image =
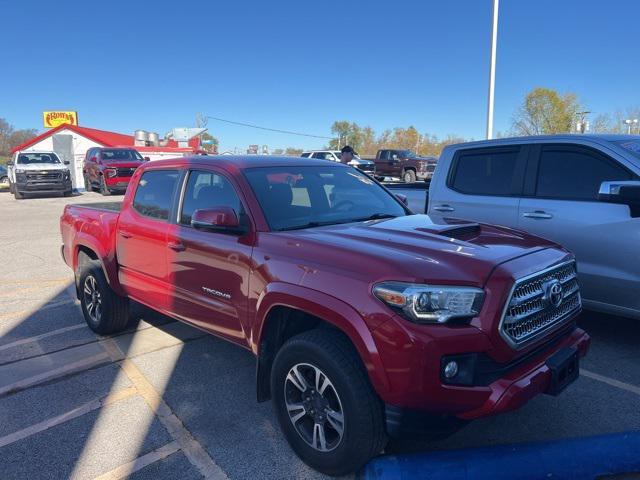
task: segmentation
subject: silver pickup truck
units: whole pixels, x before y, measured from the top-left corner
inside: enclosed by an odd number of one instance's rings
[[[529,232],[555,241],[572,251],[577,257],[579,278],[585,308],[640,319],[640,136],[604,135],[559,135],[515,138],[465,143],[447,147],[442,153],[430,186],[428,213],[434,219],[450,217],[502,225]]]

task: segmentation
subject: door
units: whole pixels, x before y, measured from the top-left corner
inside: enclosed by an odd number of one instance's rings
[[[95,148],[90,148],[87,152],[85,156],[84,163],[84,172],[90,184],[90,185],[95,183],[95,168],[96,166],[93,160],[96,150]]]
[[[249,226],[249,218],[233,183],[220,172],[213,170],[191,170],[187,178],[177,224],[172,226],[168,235],[168,265],[173,293],[173,304],[170,308],[178,317],[197,326],[241,343],[246,339],[243,323],[247,316],[252,247],[248,234],[226,233],[196,229],[191,226],[191,217],[196,210],[223,206],[233,208],[243,225]]]
[[[381,150],[379,157],[376,162],[376,173],[381,176],[391,176],[392,167],[393,163],[391,157],[391,152],[388,150]]]
[[[63,134],[54,134],[52,138],[53,151],[55,152],[62,162],[69,162],[69,169],[71,173],[72,185],[75,188],[82,185],[82,166],[80,165],[76,166],[75,157],[73,153],[73,138],[71,135]]]
[[[526,147],[510,146],[508,147],[491,147],[472,149],[462,149],[455,152],[447,175],[438,175],[438,185],[433,185],[436,194],[433,202],[429,202],[429,214],[435,218],[451,217],[501,225],[515,228],[518,224],[518,211],[526,161]]]
[[[144,173],[138,183],[132,203],[120,212],[116,233],[116,250],[119,267],[119,281],[131,297],[155,309],[167,312],[170,305],[168,298],[171,292],[167,270],[167,236],[169,221],[174,210],[174,199],[180,173],[178,170],[149,170]]]
[[[532,167],[527,175],[526,197],[520,203],[519,228],[558,242],[576,255],[583,298],[588,301],[640,310],[640,297],[637,292],[640,284],[640,218],[631,218],[629,206],[598,201],[598,191],[602,181],[638,179],[635,175],[603,152],[585,146],[573,145],[541,145],[533,151]]]

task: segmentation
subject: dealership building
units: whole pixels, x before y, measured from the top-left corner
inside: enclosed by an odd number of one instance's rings
[[[94,147],[132,147],[139,151],[142,156],[150,160],[156,160],[164,158],[173,158],[201,152],[200,135],[207,129],[181,128],[174,129],[166,135],[164,139],[159,139],[157,134],[140,130],[131,135],[84,127],[68,124],[62,124],[45,132],[38,136],[14,148],[12,152],[45,151],[54,151],[62,161],[69,161],[74,188],[83,188],[83,160],[88,149]]]

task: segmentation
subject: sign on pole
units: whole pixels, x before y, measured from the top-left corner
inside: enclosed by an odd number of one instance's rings
[[[43,122],[45,128],[54,128],[58,126],[63,124],[78,125],[78,117],[77,112],[73,111],[44,111],[43,114]]]

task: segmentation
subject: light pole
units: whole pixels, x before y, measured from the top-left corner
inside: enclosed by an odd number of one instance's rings
[[[639,122],[640,121],[636,118],[634,119],[627,119],[622,122],[628,126],[628,134],[630,135],[631,133],[632,125],[638,126]]]
[[[498,20],[499,4],[499,0],[493,0],[493,17],[491,41],[490,75],[489,80],[488,104],[487,113],[486,138],[491,140],[493,137],[494,90],[495,84],[495,70],[497,46]]]

